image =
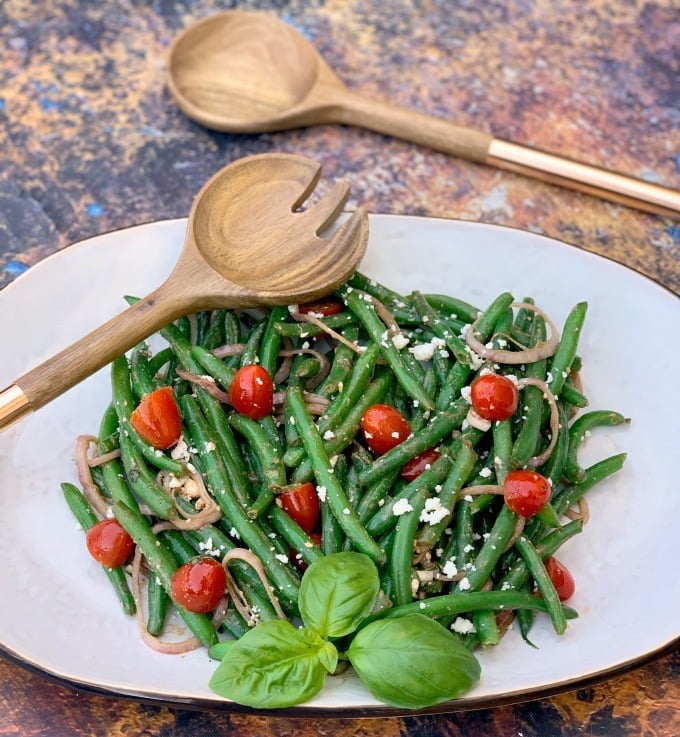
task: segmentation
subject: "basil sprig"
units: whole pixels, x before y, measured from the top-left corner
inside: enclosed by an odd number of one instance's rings
[[[304,573],[299,594],[299,605],[303,626],[299,628],[284,620],[262,622],[236,641],[214,651],[224,655],[209,684],[214,692],[237,703],[261,709],[289,707],[308,701],[322,689],[327,673],[335,672],[339,659],[349,660],[359,677],[376,699],[392,706],[415,709],[427,707],[463,695],[480,677],[480,666],[476,659],[451,632],[437,622],[421,614],[412,614],[393,619],[375,620],[361,626],[375,608],[380,588],[379,572],[369,557],[358,552],[343,552],[326,556],[313,563]],[[346,646],[351,635],[349,646],[342,654],[335,647],[339,637]]]

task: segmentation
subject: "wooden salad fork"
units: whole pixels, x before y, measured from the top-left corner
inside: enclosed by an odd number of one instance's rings
[[[364,254],[368,237],[368,216],[361,207],[340,224],[339,217],[349,195],[349,184],[343,180],[335,184],[327,193],[305,209],[300,209],[315,189],[321,174],[320,164],[300,155],[272,153],[241,158],[221,169],[204,186],[195,198],[190,213],[183,247],[173,271],[160,287],[80,340],[17,379],[0,393],[0,430],[56,398],[170,322],[183,315],[205,309],[285,305],[311,301],[329,293],[351,276]]]

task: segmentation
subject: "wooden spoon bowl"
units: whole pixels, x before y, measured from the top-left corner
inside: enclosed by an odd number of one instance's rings
[[[167,280],[149,295],[52,358],[24,374],[0,394],[0,429],[8,426],[27,413],[41,407],[178,317],[203,309],[285,305],[314,300],[332,291],[353,273],[365,252],[368,236],[368,217],[360,208],[341,223],[337,222],[349,194],[349,185],[342,180],[305,210],[301,209],[316,187],[322,169],[316,161],[293,154],[262,154],[239,159],[215,174],[199,192],[190,212],[185,241],[177,263]]]

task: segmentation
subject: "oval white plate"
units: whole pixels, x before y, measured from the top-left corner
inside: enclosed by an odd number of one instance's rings
[[[581,613],[562,638],[554,635],[546,618],[540,618],[531,636],[539,649],[529,647],[512,631],[494,651],[481,653],[482,681],[465,698],[432,711],[472,708],[535,697],[598,679],[645,660],[679,638],[680,579],[675,568],[680,557],[680,538],[674,528],[680,516],[676,458],[680,426],[680,394],[677,390],[679,304],[675,295],[622,266],[551,239],[511,229],[464,222],[383,215],[372,216],[369,248],[361,269],[399,291],[448,292],[484,308],[500,291],[511,290],[517,298],[532,295],[560,325],[575,302],[587,299],[589,312],[579,351],[584,360],[583,377],[592,408],[615,409],[632,418],[631,427],[596,430],[584,449],[585,464],[624,450],[630,455],[623,471],[590,493],[591,520],[581,535],[567,544],[560,556],[574,573],[578,590],[570,603]],[[209,708],[234,708],[206,687],[215,665],[202,650],[180,657],[155,654],[141,643],[133,618],[125,618],[102,572],[85,552],[83,536],[62,500],[59,483],[76,480],[72,459],[73,438],[80,433],[97,432],[99,420],[109,400],[108,373],[105,369],[0,436],[0,592],[0,648],[19,663],[71,684],[113,694]],[[0,331],[4,344],[0,375],[1,387],[124,308],[125,294],[143,295],[165,280],[183,242],[184,219],[145,225],[101,236],[71,247],[41,262],[0,293]],[[322,694],[296,712],[342,715],[393,713],[370,697],[354,677],[330,679]]]

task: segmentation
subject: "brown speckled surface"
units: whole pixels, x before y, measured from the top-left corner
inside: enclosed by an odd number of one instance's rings
[[[245,154],[273,150],[300,152],[320,160],[328,177],[349,176],[352,186],[351,204],[363,203],[370,211],[432,215],[503,224],[543,233],[619,260],[680,293],[680,225],[506,173],[457,160],[364,131],[329,127],[266,135],[236,136],[206,132],[176,110],[164,85],[164,57],[173,35],[192,21],[233,4],[208,0],[120,0],[104,3],[73,0],[6,0],[0,7],[0,277],[1,287],[45,256],[89,236],[142,222],[186,215],[196,191],[217,168]],[[312,40],[348,86],[520,142],[680,188],[680,11],[676,0],[490,0],[480,3],[457,0],[272,0],[242,3],[238,6],[275,10]],[[680,650],[676,649],[657,661],[595,686],[528,703],[451,715],[315,722],[235,714],[182,711],[74,692],[0,659],[0,735],[148,736],[279,735],[347,737],[458,736],[567,737],[581,735],[669,737],[680,733]]]

